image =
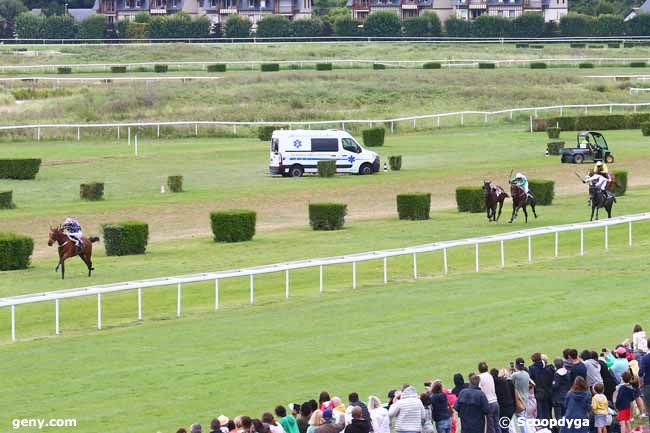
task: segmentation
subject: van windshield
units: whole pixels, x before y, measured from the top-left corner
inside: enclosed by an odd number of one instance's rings
[[[354,139],[348,138],[342,138],[342,145],[345,150],[355,153],[361,153],[362,149],[361,148],[356,142]]]
[[[279,141],[277,138],[273,138],[271,141],[271,152],[278,153],[278,147]]]

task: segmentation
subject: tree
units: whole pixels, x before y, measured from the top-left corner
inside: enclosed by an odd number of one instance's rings
[[[650,14],[644,13],[636,16],[627,22],[626,23],[626,34],[632,36],[645,36],[650,35]]]
[[[624,34],[625,28],[624,22],[623,18],[615,15],[609,14],[599,15],[596,21],[596,35],[601,36],[619,36]]]
[[[463,37],[467,37],[471,36],[471,24],[469,21],[465,20],[452,16],[445,21],[445,31],[448,37],[453,37],[458,38]]]
[[[395,37],[401,35],[401,22],[398,16],[392,12],[380,12],[370,13],[364,24],[364,31],[365,35],[373,37]]]
[[[437,15],[432,12],[427,12],[422,15],[417,17],[408,19],[403,21],[405,35],[411,37],[436,37],[441,35],[441,23]]]
[[[27,12],[27,9],[21,0],[0,0],[0,37],[13,38],[13,34],[15,29],[15,22],[17,17],[22,13]]]
[[[71,39],[75,38],[75,26],[74,19],[70,16],[50,16],[45,19],[43,30],[43,37],[47,39]]]
[[[89,17],[78,25],[78,31],[77,36],[81,39],[103,39],[105,36],[107,28],[107,18],[103,15],[94,15]]]
[[[472,22],[472,36],[482,38],[493,37],[510,37],[512,33],[512,21],[503,17],[486,15],[482,15]]]
[[[287,17],[276,15],[271,15],[260,20],[257,24],[257,29],[256,36],[263,38],[275,38],[290,37],[292,34],[291,23]]]
[[[252,24],[250,20],[242,16],[236,15],[230,15],[227,20],[225,24],[224,33],[224,37],[229,38],[246,38],[250,37],[250,35]]]
[[[349,16],[341,17],[337,18],[334,23],[334,33],[338,36],[356,36],[360,35],[361,31],[359,27],[362,24],[359,22],[354,20]]]
[[[544,33],[544,26],[545,22],[542,13],[527,12],[514,19],[512,25],[512,36],[522,38],[533,38],[542,37]]]
[[[595,33],[596,21],[594,17],[587,15],[574,13],[570,13],[560,18],[559,28],[560,26],[560,31],[563,36],[572,37],[591,36]]]
[[[315,16],[322,17],[328,14],[330,10],[335,9],[341,8],[345,8],[346,4],[346,0],[314,0],[312,4],[312,11]],[[349,15],[349,9],[348,12]]]
[[[297,19],[291,22],[291,32],[294,37],[316,37],[321,35],[323,31],[323,21],[317,18],[310,19]]]
[[[208,17],[203,16],[195,19],[191,21],[190,30],[190,37],[198,39],[202,39],[209,38],[212,25]]]

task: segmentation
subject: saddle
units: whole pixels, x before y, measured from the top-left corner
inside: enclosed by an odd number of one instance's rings
[[[501,195],[506,192],[501,187],[497,186],[492,186],[492,190],[494,191],[497,196],[497,197]]]

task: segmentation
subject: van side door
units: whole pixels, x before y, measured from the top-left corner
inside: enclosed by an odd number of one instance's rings
[[[325,160],[337,160],[337,172],[338,170],[339,144],[338,138],[311,138],[311,156],[314,162],[313,163],[315,169],[318,161]]]
[[[356,173],[361,162],[359,158],[360,154],[362,151],[361,147],[353,139],[345,137],[341,139],[342,147],[341,156],[339,157],[339,161],[341,164],[342,171]]]

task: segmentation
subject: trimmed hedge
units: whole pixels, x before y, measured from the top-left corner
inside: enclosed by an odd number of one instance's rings
[[[269,126],[262,126],[258,127],[258,138],[262,141],[269,141],[272,139],[272,135],[274,131],[280,129],[279,127],[271,125],[267,125]]]
[[[333,65],[330,63],[317,63],[316,66],[316,70],[319,71],[330,71],[333,69]]]
[[[596,130],[640,129],[641,123],[650,121],[650,113],[637,113],[633,114],[621,114],[599,115],[577,116],[568,116],[534,120],[534,131],[543,131],[548,127],[558,125],[561,130],[566,131],[587,130],[585,129]]]
[[[30,263],[30,257],[33,252],[33,239],[29,237],[15,234],[13,233],[0,233],[0,271],[5,271],[21,269],[26,269]]]
[[[19,180],[34,179],[40,168],[41,159],[0,159],[0,179],[17,179]]]
[[[103,234],[105,247],[107,256],[118,256],[144,254],[148,242],[149,228],[147,223],[136,221],[125,221],[120,223],[108,224],[104,224],[101,226]]]
[[[159,73],[164,73],[168,72],[168,65],[164,64],[158,64],[154,65],[154,72]]]
[[[264,64],[260,64],[261,72],[276,72],[280,70],[280,65],[276,63],[268,63]]]
[[[560,149],[564,149],[565,142],[563,141],[551,141],[547,143],[547,150],[550,155],[559,155],[560,153]]]
[[[94,201],[103,200],[104,188],[104,183],[96,182],[84,184],[80,184],[80,199],[85,200]]]
[[[547,69],[548,65],[546,63],[542,62],[532,62],[528,65],[532,69]]]
[[[559,127],[548,127],[546,130],[549,139],[555,139],[559,138],[561,130]]]
[[[592,63],[589,62],[579,63],[578,67],[582,69],[591,69],[595,67],[596,66]]]
[[[608,43],[607,46],[609,48],[616,48],[614,49],[620,48],[620,43]]]
[[[382,70],[386,69],[386,65],[378,63],[373,63],[373,70]]]
[[[309,210],[309,222],[313,230],[338,230],[342,228],[345,222],[345,217],[347,213],[347,205],[340,203],[310,203],[308,208]]]
[[[534,193],[537,205],[551,205],[554,197],[554,181],[548,180],[529,180],[529,189]]]
[[[478,69],[494,69],[496,68],[496,64],[494,63],[488,63],[480,62],[482,63],[478,63]]]
[[[628,182],[628,171],[613,171],[613,176],[614,174],[616,180],[614,188],[614,192],[616,196],[624,196],[626,191]]]
[[[570,46],[570,48],[586,48],[586,44],[584,43],[571,43]]]
[[[394,156],[389,156],[389,164],[392,171],[397,171],[401,170],[402,164],[402,156],[400,155],[396,155]]]
[[[624,48],[632,48],[638,45],[634,42],[624,42],[623,45]]]
[[[226,72],[227,66],[226,64],[213,64],[207,66],[207,71],[210,72]]]
[[[183,192],[183,176],[181,175],[170,175],[172,176],[168,176],[167,181],[168,188],[170,192],[172,192],[176,193]]]
[[[441,63],[435,62],[428,62],[423,64],[423,69],[441,69],[442,66]]]
[[[111,73],[126,73],[127,71],[127,67],[125,66],[111,66],[110,71],[111,69]]]
[[[210,214],[211,224],[212,231],[216,242],[238,242],[251,240],[255,234],[256,230],[256,211],[246,210],[232,209],[234,210],[215,211]]]
[[[409,194],[400,194],[396,196],[397,209],[400,220],[428,220],[430,217],[430,211],[431,193],[411,193]]]
[[[13,202],[12,197],[13,191],[11,190],[7,190],[9,191],[0,191],[0,209],[11,209],[15,208],[15,204]]]
[[[601,44],[596,44],[598,45],[588,45],[588,48],[593,49],[601,49],[605,48],[605,46]]]
[[[383,146],[385,137],[385,128],[381,127],[376,127],[368,129],[362,131],[363,141],[365,146],[374,147]]]
[[[640,126],[642,133],[643,136],[650,136],[650,121],[646,121],[641,123]]]
[[[58,67],[57,69],[57,73],[60,74],[71,74],[72,72],[72,71],[71,67]]]
[[[634,62],[630,62],[629,66],[631,67],[638,68],[643,68],[647,66],[646,62],[640,61],[636,61]]]
[[[336,173],[336,160],[327,160],[323,161],[317,161],[317,167],[318,173],[320,177],[333,177]]]
[[[514,46],[517,48],[529,48],[529,44],[527,43],[518,43]]]
[[[471,212],[475,213],[484,211],[486,207],[485,200],[485,193],[481,187],[470,187],[456,187],[456,197],[457,207],[459,212]]]
[[[535,49],[543,49],[544,47],[544,45],[532,44],[528,46],[530,47],[528,48]]]

